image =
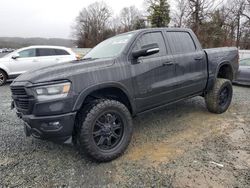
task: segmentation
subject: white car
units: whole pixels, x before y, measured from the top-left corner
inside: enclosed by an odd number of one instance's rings
[[[70,61],[76,60],[77,58],[76,54],[69,48],[56,46],[29,46],[31,47],[27,47],[19,49],[1,58],[0,59],[0,86],[4,84],[5,83],[7,79],[12,79],[25,72],[30,70],[37,69],[48,66],[62,63]]]

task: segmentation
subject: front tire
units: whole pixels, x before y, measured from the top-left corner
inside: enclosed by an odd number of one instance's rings
[[[93,159],[97,161],[102,162],[110,161],[118,157],[125,151],[129,144],[132,136],[132,131],[133,131],[131,114],[130,113],[124,104],[114,100],[102,99],[104,100],[98,100],[91,102],[87,110],[83,108],[84,112],[80,113],[84,120],[80,120],[79,124],[81,125],[79,132],[78,141],[80,149],[86,154]]]
[[[218,80],[217,78],[213,87],[205,96],[205,100],[207,108],[210,112],[220,114],[226,111],[230,105],[231,103],[233,92],[232,84],[230,80],[218,78]]]
[[[0,86],[4,85],[5,84],[7,80],[7,76],[5,72],[1,70],[0,71]]]

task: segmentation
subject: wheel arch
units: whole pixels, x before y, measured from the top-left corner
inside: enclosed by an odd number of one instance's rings
[[[234,74],[233,68],[231,64],[229,63],[231,62],[226,61],[224,62],[222,62],[218,67],[216,71],[216,78],[222,78],[227,79],[231,81],[233,81],[234,77],[235,77]]]
[[[82,108],[83,105],[90,100],[96,98],[102,98],[100,97],[108,98],[112,99],[117,100],[122,103],[128,108],[132,115],[135,113],[135,108],[134,104],[132,100],[133,100],[131,96],[127,90],[123,85],[119,83],[115,83],[111,82],[111,83],[100,84],[84,89],[77,98],[73,108],[73,111],[77,111]]]
[[[8,72],[4,69],[0,67],[0,70],[4,72],[6,75],[8,80],[9,77]]]

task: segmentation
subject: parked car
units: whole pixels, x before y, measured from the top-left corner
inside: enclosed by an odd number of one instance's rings
[[[249,58],[243,59],[240,60],[238,74],[237,72],[236,78],[233,82],[233,83],[242,85],[246,85],[250,86],[250,56]]]
[[[15,51],[1,58],[0,59],[0,86],[4,84],[5,84],[6,80],[15,78],[19,75],[22,74],[27,71],[32,70],[33,70],[52,65],[59,64],[70,61],[75,60],[76,60],[76,56],[75,54],[71,49],[63,47],[55,46],[29,46],[31,47],[22,48]]]
[[[85,154],[98,161],[109,161],[118,157],[125,151],[131,139],[133,130],[132,117],[190,97],[204,96],[208,111],[219,114],[225,112],[230,105],[233,93],[231,81],[233,80],[238,69],[238,48],[216,48],[203,50],[195,34],[190,29],[157,28],[153,29],[144,29],[122,34],[106,40],[99,44],[88,53],[82,61],[75,62],[44,68],[20,76],[10,85],[13,99],[12,107],[16,107],[17,115],[25,122],[25,131],[28,136],[32,135],[36,138],[45,139],[60,142],[69,142],[73,137],[73,141]]]
[[[250,50],[239,50],[239,58],[242,59],[250,58]]]

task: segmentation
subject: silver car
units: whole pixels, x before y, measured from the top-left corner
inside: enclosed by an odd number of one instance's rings
[[[76,54],[69,48],[57,46],[29,46],[31,47],[22,48],[15,51],[1,58],[0,59],[0,86],[4,84],[5,83],[7,79],[12,79],[18,76],[19,75],[31,70],[37,69],[48,66],[62,63],[70,61],[75,60],[77,59]]]
[[[236,79],[234,82],[235,84],[246,85],[250,86],[250,58],[245,58],[247,59],[241,59],[239,63],[239,70],[237,74]]]

